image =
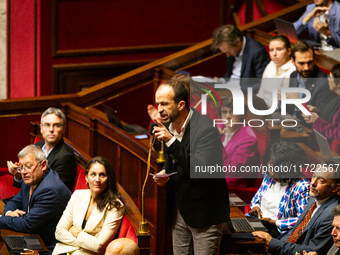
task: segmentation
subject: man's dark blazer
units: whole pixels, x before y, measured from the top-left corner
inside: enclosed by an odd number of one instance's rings
[[[72,192],[74,185],[77,172],[77,167],[76,160],[73,153],[69,149],[62,138],[55,147],[51,151],[47,158],[48,159],[49,167],[58,173],[60,178]],[[44,146],[45,142],[43,139],[35,144],[41,148]]]
[[[54,248],[56,242],[55,235],[55,229],[58,222],[71,196],[71,192],[60,179],[57,173],[50,168],[36,188],[29,203],[30,187],[23,182],[19,193],[12,198],[6,205],[4,209],[4,215],[0,219],[0,228],[10,229],[18,232],[39,234],[49,250]],[[27,212],[28,210],[28,204],[30,207],[29,212],[20,217],[16,217],[4,216],[7,211],[14,211],[17,209]]]
[[[331,237],[333,217],[332,210],[335,206],[340,204],[339,195],[334,195],[334,196],[325,201],[316,212],[297,240],[298,241],[294,244],[287,242],[287,239],[305,217],[308,211],[312,204],[316,201],[315,198],[310,198],[308,203],[299,218],[293,229],[292,229],[280,240],[273,238],[269,245],[269,253],[278,255],[283,254],[294,254],[298,252],[302,254],[303,250],[310,251],[314,251],[320,254],[326,254],[333,244],[332,235]]]
[[[309,78],[307,78],[305,82],[306,88],[308,90],[311,92],[311,98],[307,104],[315,106],[320,111],[327,101],[327,99],[331,96],[331,92],[329,88],[327,76],[319,67],[315,65],[312,73]],[[298,87],[298,83],[297,78],[298,72],[294,71],[290,76],[289,87]],[[293,115],[294,111],[295,105],[287,105],[287,112]],[[297,118],[302,119],[301,112],[299,112]]]
[[[213,127],[212,120],[193,109],[193,113],[184,134],[182,141],[176,140],[170,147],[165,149],[166,160],[164,168],[167,173],[177,172],[177,174],[171,176],[167,184],[167,209],[168,223],[171,227],[175,210],[178,209],[187,225],[194,228],[203,228],[228,221],[230,212],[229,207],[229,203],[228,190],[225,178],[225,174],[223,172],[219,175],[220,179],[213,179],[191,178],[190,171],[195,171],[195,166],[223,166],[222,146],[220,136],[217,128]],[[212,177],[217,177],[217,175],[211,174],[202,175]],[[196,177],[200,177],[198,173]]]
[[[266,67],[270,60],[268,53],[264,46],[259,42],[254,40],[246,35],[246,43],[242,57],[241,78],[262,78],[263,73]],[[252,86],[253,88],[253,94],[257,94],[260,87],[261,80],[256,81],[251,79],[249,80],[245,79],[241,79],[241,89],[246,95],[247,91],[247,87]],[[228,69],[227,73],[224,76],[224,78],[230,78],[232,73],[233,65],[235,61],[235,57],[231,56],[227,57]]]

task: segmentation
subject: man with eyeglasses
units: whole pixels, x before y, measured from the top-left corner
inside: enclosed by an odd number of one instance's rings
[[[60,178],[72,192],[74,185],[77,171],[77,167],[75,158],[73,154],[67,147],[63,139],[63,134],[65,133],[66,117],[60,109],[51,107],[49,108],[42,114],[40,128],[41,126],[41,133],[44,140],[36,143],[44,152],[48,160],[50,168],[57,172]],[[7,161],[7,165],[10,173],[14,176],[14,186],[20,187],[22,181],[20,173],[17,171],[18,163],[14,163],[10,161]]]
[[[332,209],[336,206],[340,204],[338,193],[340,188],[339,164],[329,161],[323,164],[318,164],[314,171],[310,186],[310,197],[308,203],[304,209],[294,227],[285,235],[279,239],[274,238],[268,233],[259,231],[253,232],[253,235],[262,239],[263,239],[268,250],[268,253],[278,255],[291,254],[314,251],[320,254],[326,254],[333,244],[332,237],[331,235],[333,218]]]
[[[4,209],[4,213],[0,219],[0,229],[10,229],[18,232],[39,234],[48,249],[50,255],[56,243],[54,232],[57,224],[70,198],[71,193],[60,179],[56,172],[49,168],[48,161],[42,149],[34,145],[28,145],[18,153],[19,162],[16,170],[20,173],[23,181],[21,189],[18,194],[13,197],[6,205]]]

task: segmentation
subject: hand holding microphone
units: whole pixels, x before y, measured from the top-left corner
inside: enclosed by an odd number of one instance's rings
[[[163,124],[157,119],[155,119],[154,122],[155,122],[159,125],[157,126],[155,126],[152,132],[158,140],[166,142],[170,141],[173,136]]]

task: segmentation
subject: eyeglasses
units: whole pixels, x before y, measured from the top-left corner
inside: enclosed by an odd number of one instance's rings
[[[43,122],[42,127],[46,129],[50,129],[51,125],[53,129],[58,130],[62,128],[63,126],[63,124],[59,123],[49,124],[51,123],[44,123]]]
[[[28,165],[22,166],[24,165],[22,165],[18,167],[17,166],[17,170],[20,174],[23,170],[30,171],[34,171],[37,167],[42,161],[41,161],[35,166],[34,167],[32,170],[32,166]]]

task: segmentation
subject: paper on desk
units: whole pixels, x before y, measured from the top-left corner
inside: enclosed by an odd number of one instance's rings
[[[172,172],[174,173],[166,174],[156,174],[150,173],[150,175],[155,176],[157,176],[154,178],[167,177],[168,177],[172,175],[177,174],[177,172]]]
[[[209,77],[199,76],[194,76],[191,78],[195,81],[203,83],[207,82],[210,83],[215,83],[217,82],[213,79]]]

